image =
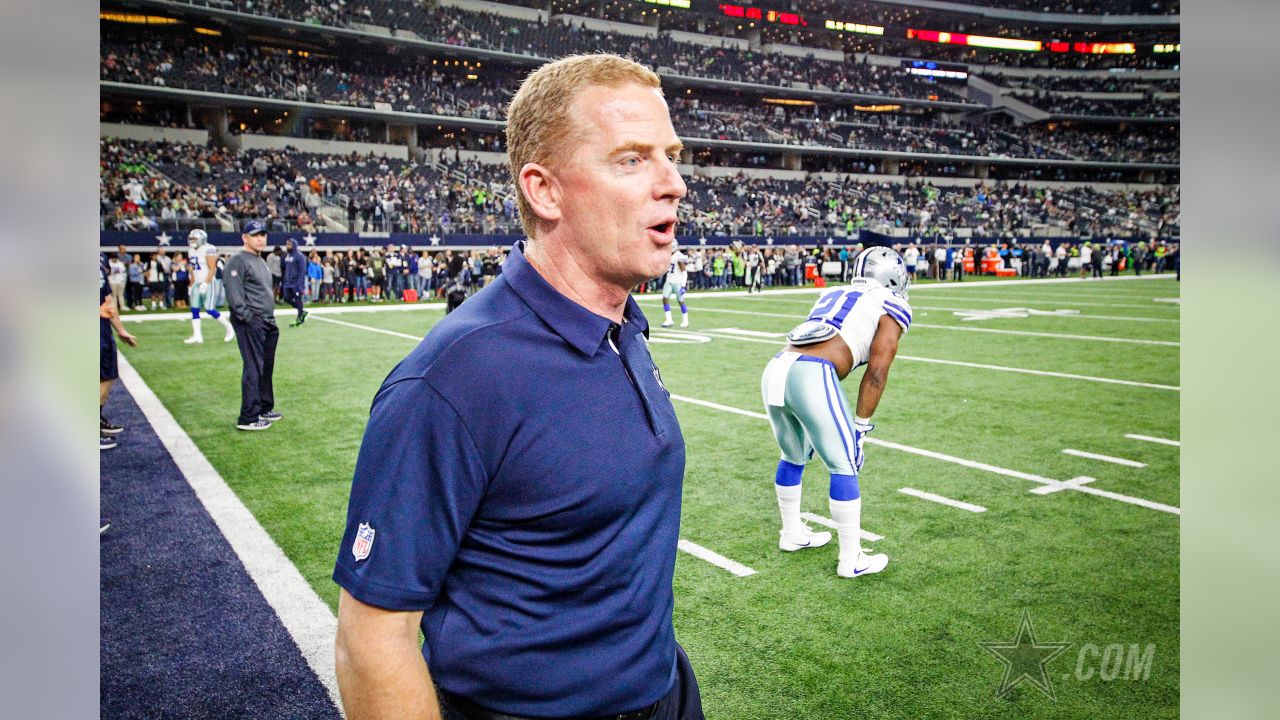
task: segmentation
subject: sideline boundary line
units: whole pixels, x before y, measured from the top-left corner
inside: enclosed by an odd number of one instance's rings
[[[211,517],[321,683],[340,714],[342,709],[336,678],[334,642],[336,635],[336,617],[190,438],[122,353],[119,358],[120,378],[206,511]]]

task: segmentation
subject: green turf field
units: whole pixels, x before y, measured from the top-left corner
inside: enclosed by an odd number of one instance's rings
[[[778,337],[803,318],[816,293],[691,296],[691,328],[662,331],[659,299],[639,298],[653,325],[652,348],[681,420],[688,453],[681,536],[757,572],[745,578],[681,552],[676,569],[676,629],[696,668],[708,717],[715,719],[1171,717],[1178,713],[1179,683],[1179,447],[1126,437],[1127,433],[1179,441],[1179,317],[1179,285],[1171,278],[1066,284],[943,285],[913,288],[914,327],[901,342],[862,471],[863,529],[884,538],[866,545],[891,556],[886,572],[852,581],[835,577],[836,546],[787,555],[777,550],[778,519],[772,484],[778,454],[759,397],[760,371],[782,344]],[[236,432],[240,356],[208,320],[203,346],[184,346],[190,324],[171,320],[128,323],[142,345],[122,351],[323,599],[336,608],[337,588],[329,579],[343,527],[348,487],[371,398],[385,375],[442,316],[440,309],[365,312],[311,316],[304,328],[282,327],[275,377],[277,406],[287,418],[267,433]],[[1057,697],[1051,700],[1027,680],[999,698],[1005,665],[978,643],[1014,641],[1026,610],[1039,643],[1072,643],[1043,667]],[[826,473],[816,459],[806,473],[804,511],[826,517]],[[902,493],[911,488],[986,508],[976,513]],[[1012,656],[1040,677],[1034,649],[1025,644]],[[1134,461],[1139,467],[1063,453],[1064,448]],[[844,381],[845,391],[854,398],[860,371]],[[1057,483],[1088,477],[1074,489]]]

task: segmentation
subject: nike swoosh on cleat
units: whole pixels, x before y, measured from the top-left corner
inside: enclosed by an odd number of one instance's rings
[[[856,576],[866,572],[870,570],[870,566],[866,567],[861,570],[855,569],[853,573],[854,576]]]

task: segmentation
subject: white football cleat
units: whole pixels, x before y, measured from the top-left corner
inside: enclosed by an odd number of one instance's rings
[[[804,549],[821,547],[829,543],[832,538],[831,533],[823,531],[815,532],[806,527],[802,534],[794,535],[789,535],[784,531],[780,532],[779,549],[788,552],[793,552]]]
[[[184,344],[201,344],[204,340],[200,337],[192,336],[183,340]]]
[[[663,322],[660,326],[664,328],[668,328],[673,326],[674,322],[670,320],[668,320]]]
[[[235,339],[235,331],[229,328],[224,337],[224,342],[229,342]]]
[[[886,554],[881,553],[872,555],[868,555],[863,551],[850,561],[842,560],[838,562],[837,575],[841,577],[850,578],[878,573],[886,568],[889,559]]]
[[[689,325],[688,319],[686,318],[681,322],[680,326],[683,327],[688,327]]]

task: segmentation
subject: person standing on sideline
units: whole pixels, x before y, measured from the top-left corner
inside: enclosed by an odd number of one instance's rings
[[[236,429],[253,431],[268,429],[274,421],[282,420],[282,415],[274,410],[273,379],[274,361],[279,334],[274,315],[274,300],[270,273],[261,254],[266,247],[267,232],[265,224],[257,219],[245,223],[242,236],[243,248],[226,263],[224,283],[243,365],[242,378],[242,402]]]
[[[848,578],[881,572],[889,562],[886,554],[868,554],[861,546],[861,498],[857,476],[864,464],[863,440],[874,427],[869,421],[880,401],[900,338],[911,325],[911,310],[906,298],[910,282],[903,258],[889,248],[875,247],[862,251],[853,261],[854,278],[849,285],[825,290],[808,314],[807,319],[788,334],[788,345],[767,364],[762,377],[762,396],[781,455],[775,474],[775,490],[782,521],[778,548],[788,552],[820,547],[831,541],[830,532],[813,532],[801,519],[801,494],[804,465],[815,451],[830,472],[829,508],[839,536],[838,576]],[[860,383],[855,414],[851,412],[839,383],[856,367],[868,365]]]
[[[498,278],[443,319],[387,377],[374,399],[356,467],[334,580],[339,586],[336,674],[347,718],[541,719],[602,717],[659,720],[703,720],[700,696],[691,665],[675,638],[673,580],[685,459],[684,436],[645,339],[649,324],[629,290],[663,273],[670,263],[679,203],[687,191],[676,166],[682,149],[656,75],[642,65],[611,54],[564,57],[533,70],[510,102],[507,130],[509,162],[526,240],[515,245]]]
[[[202,309],[225,327],[224,342],[228,342],[235,338],[234,330],[228,319],[218,311],[215,285],[217,269],[217,248],[207,241],[207,233],[201,229],[193,229],[188,236],[188,261],[190,280],[190,289],[189,293],[193,334],[183,341],[187,344],[198,344],[203,342],[200,313]]]
[[[306,291],[308,260],[297,247],[297,243],[292,237],[286,240],[286,250],[281,262],[282,268],[281,289],[285,303],[295,308],[297,315],[292,325],[296,327],[303,323],[308,313],[304,308],[304,295]]]
[[[115,293],[109,282],[109,262],[105,256],[100,255],[99,319],[100,323],[100,450],[107,450],[116,447],[117,443],[114,437],[123,431],[123,427],[112,424],[105,417],[104,409],[111,387],[119,375],[117,349],[115,342],[115,335],[119,336],[122,341],[131,346],[137,346],[137,339],[125,329],[120,319],[118,308],[115,303]]]

